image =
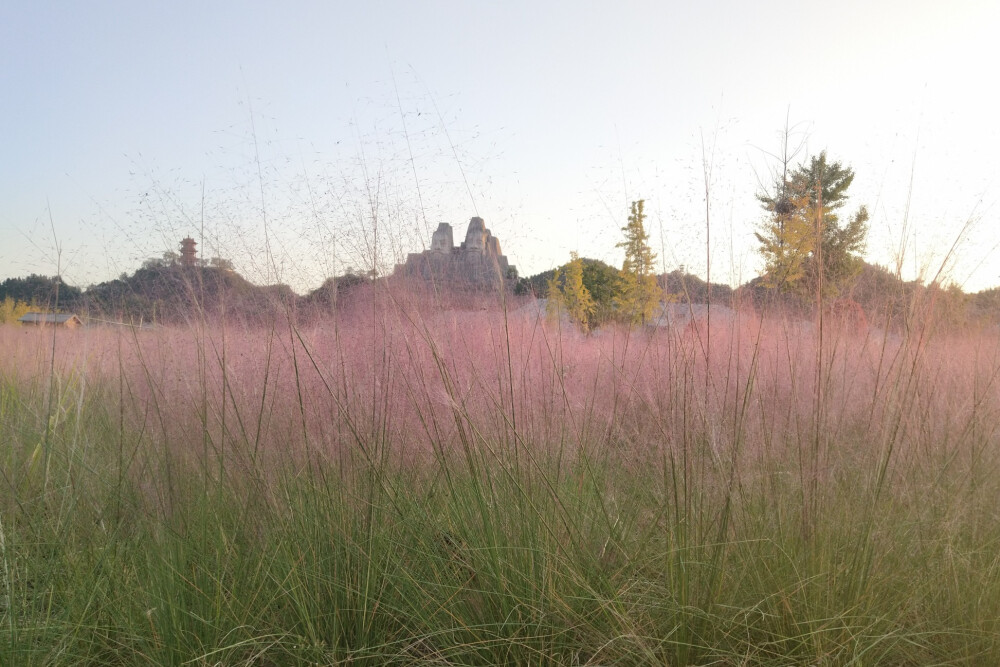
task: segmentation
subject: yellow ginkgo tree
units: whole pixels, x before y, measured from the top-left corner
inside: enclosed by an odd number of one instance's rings
[[[557,318],[564,312],[584,331],[588,330],[590,316],[594,312],[595,304],[583,281],[583,262],[575,251],[573,252],[569,263],[564,266],[562,271],[556,270],[548,285],[548,300],[547,304],[549,315]]]
[[[634,324],[644,324],[650,321],[655,310],[659,304],[663,293],[654,274],[656,257],[649,245],[649,235],[645,228],[644,200],[632,201],[630,215],[626,226],[622,228],[626,238],[616,246],[624,249],[625,256],[620,277],[616,301],[618,308],[624,319]]]

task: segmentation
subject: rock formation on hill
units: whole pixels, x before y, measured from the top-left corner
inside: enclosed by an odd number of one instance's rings
[[[396,274],[406,277],[418,278],[452,288],[478,290],[491,290],[516,278],[516,270],[501,252],[499,241],[486,227],[482,218],[472,217],[469,223],[465,239],[459,246],[455,246],[452,226],[447,223],[441,223],[433,234],[430,249],[420,253],[410,253],[405,263],[396,266]]]

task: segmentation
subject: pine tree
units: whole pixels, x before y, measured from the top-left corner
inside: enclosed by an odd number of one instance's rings
[[[841,223],[838,211],[846,204],[847,192],[854,179],[854,171],[838,162],[829,163],[824,150],[805,165],[801,165],[790,174],[779,178],[773,195],[758,195],[758,199],[770,216],[756,235],[760,245],[759,250],[764,258],[767,284],[790,291],[797,290],[812,291],[821,277],[826,295],[835,294],[861,270],[863,263],[860,254],[864,249],[868,228],[869,213],[862,205],[845,225]],[[820,204],[823,208],[821,215],[816,209]],[[822,267],[817,259],[822,256]],[[817,225],[821,228],[817,237]]]
[[[808,166],[803,165],[792,174],[790,188],[801,196],[808,196],[808,206],[815,211],[820,193],[823,208],[821,236],[822,267],[815,260],[815,252],[806,266],[807,282],[814,288],[822,270],[822,281],[825,295],[835,295],[863,269],[861,254],[864,250],[867,236],[869,215],[866,206],[861,206],[843,225],[838,212],[844,206],[848,197],[847,191],[853,182],[855,174],[851,168],[842,166],[840,162],[828,163],[826,152],[824,151],[811,159]]]
[[[644,227],[644,200],[638,200],[631,203],[631,214],[628,219],[628,224],[622,228],[626,238],[616,246],[625,249],[625,254],[617,298],[620,311],[629,322],[643,324],[649,321],[662,295],[654,274],[655,255],[649,245],[649,236]]]
[[[764,285],[790,292],[800,287],[805,276],[807,263],[815,249],[815,214],[813,209],[808,206],[808,198],[801,197],[796,199],[786,199],[787,209],[773,214],[755,235],[760,244],[759,249],[765,261]]]

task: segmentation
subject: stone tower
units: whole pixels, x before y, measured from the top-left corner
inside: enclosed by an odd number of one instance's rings
[[[486,240],[490,232],[486,229],[484,219],[477,217],[472,217],[467,230],[466,239],[462,247],[471,251],[481,251],[485,250]]]
[[[454,248],[453,231],[450,224],[442,222],[432,236],[431,249],[432,253],[444,254],[451,253]]]

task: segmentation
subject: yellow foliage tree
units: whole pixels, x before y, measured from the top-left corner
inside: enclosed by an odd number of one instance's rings
[[[791,200],[783,212],[773,215],[763,223],[755,236],[760,244],[759,250],[765,261],[764,284],[768,287],[791,291],[798,289],[806,273],[807,263],[816,248],[816,211],[809,203],[807,194]]]
[[[643,324],[650,320],[662,296],[662,291],[657,283],[654,273],[654,266],[656,258],[649,245],[649,236],[644,227],[644,200],[638,200],[631,203],[631,214],[628,219],[628,224],[622,228],[626,239],[616,246],[626,250],[618,288],[617,304],[626,319],[632,323]]]
[[[547,306],[550,317],[558,318],[562,312],[566,312],[570,317],[584,332],[588,330],[590,315],[594,312],[595,304],[593,299],[583,282],[583,263],[577,253],[573,252],[571,256],[571,260],[564,268],[564,272],[556,271],[548,284],[548,299]]]
[[[15,300],[8,295],[3,301],[0,301],[0,324],[16,324],[21,317],[32,310],[30,305],[24,302]]]
[[[825,150],[789,173],[787,159],[782,166],[782,174],[777,178],[773,193],[761,193],[756,197],[770,216],[756,235],[767,273],[766,284],[788,291],[811,291],[820,287],[824,297],[836,297],[860,272],[863,266],[862,255],[868,230],[869,213],[864,205],[846,220],[841,220],[840,211],[845,205],[854,176],[853,170],[836,161],[829,162]]]

